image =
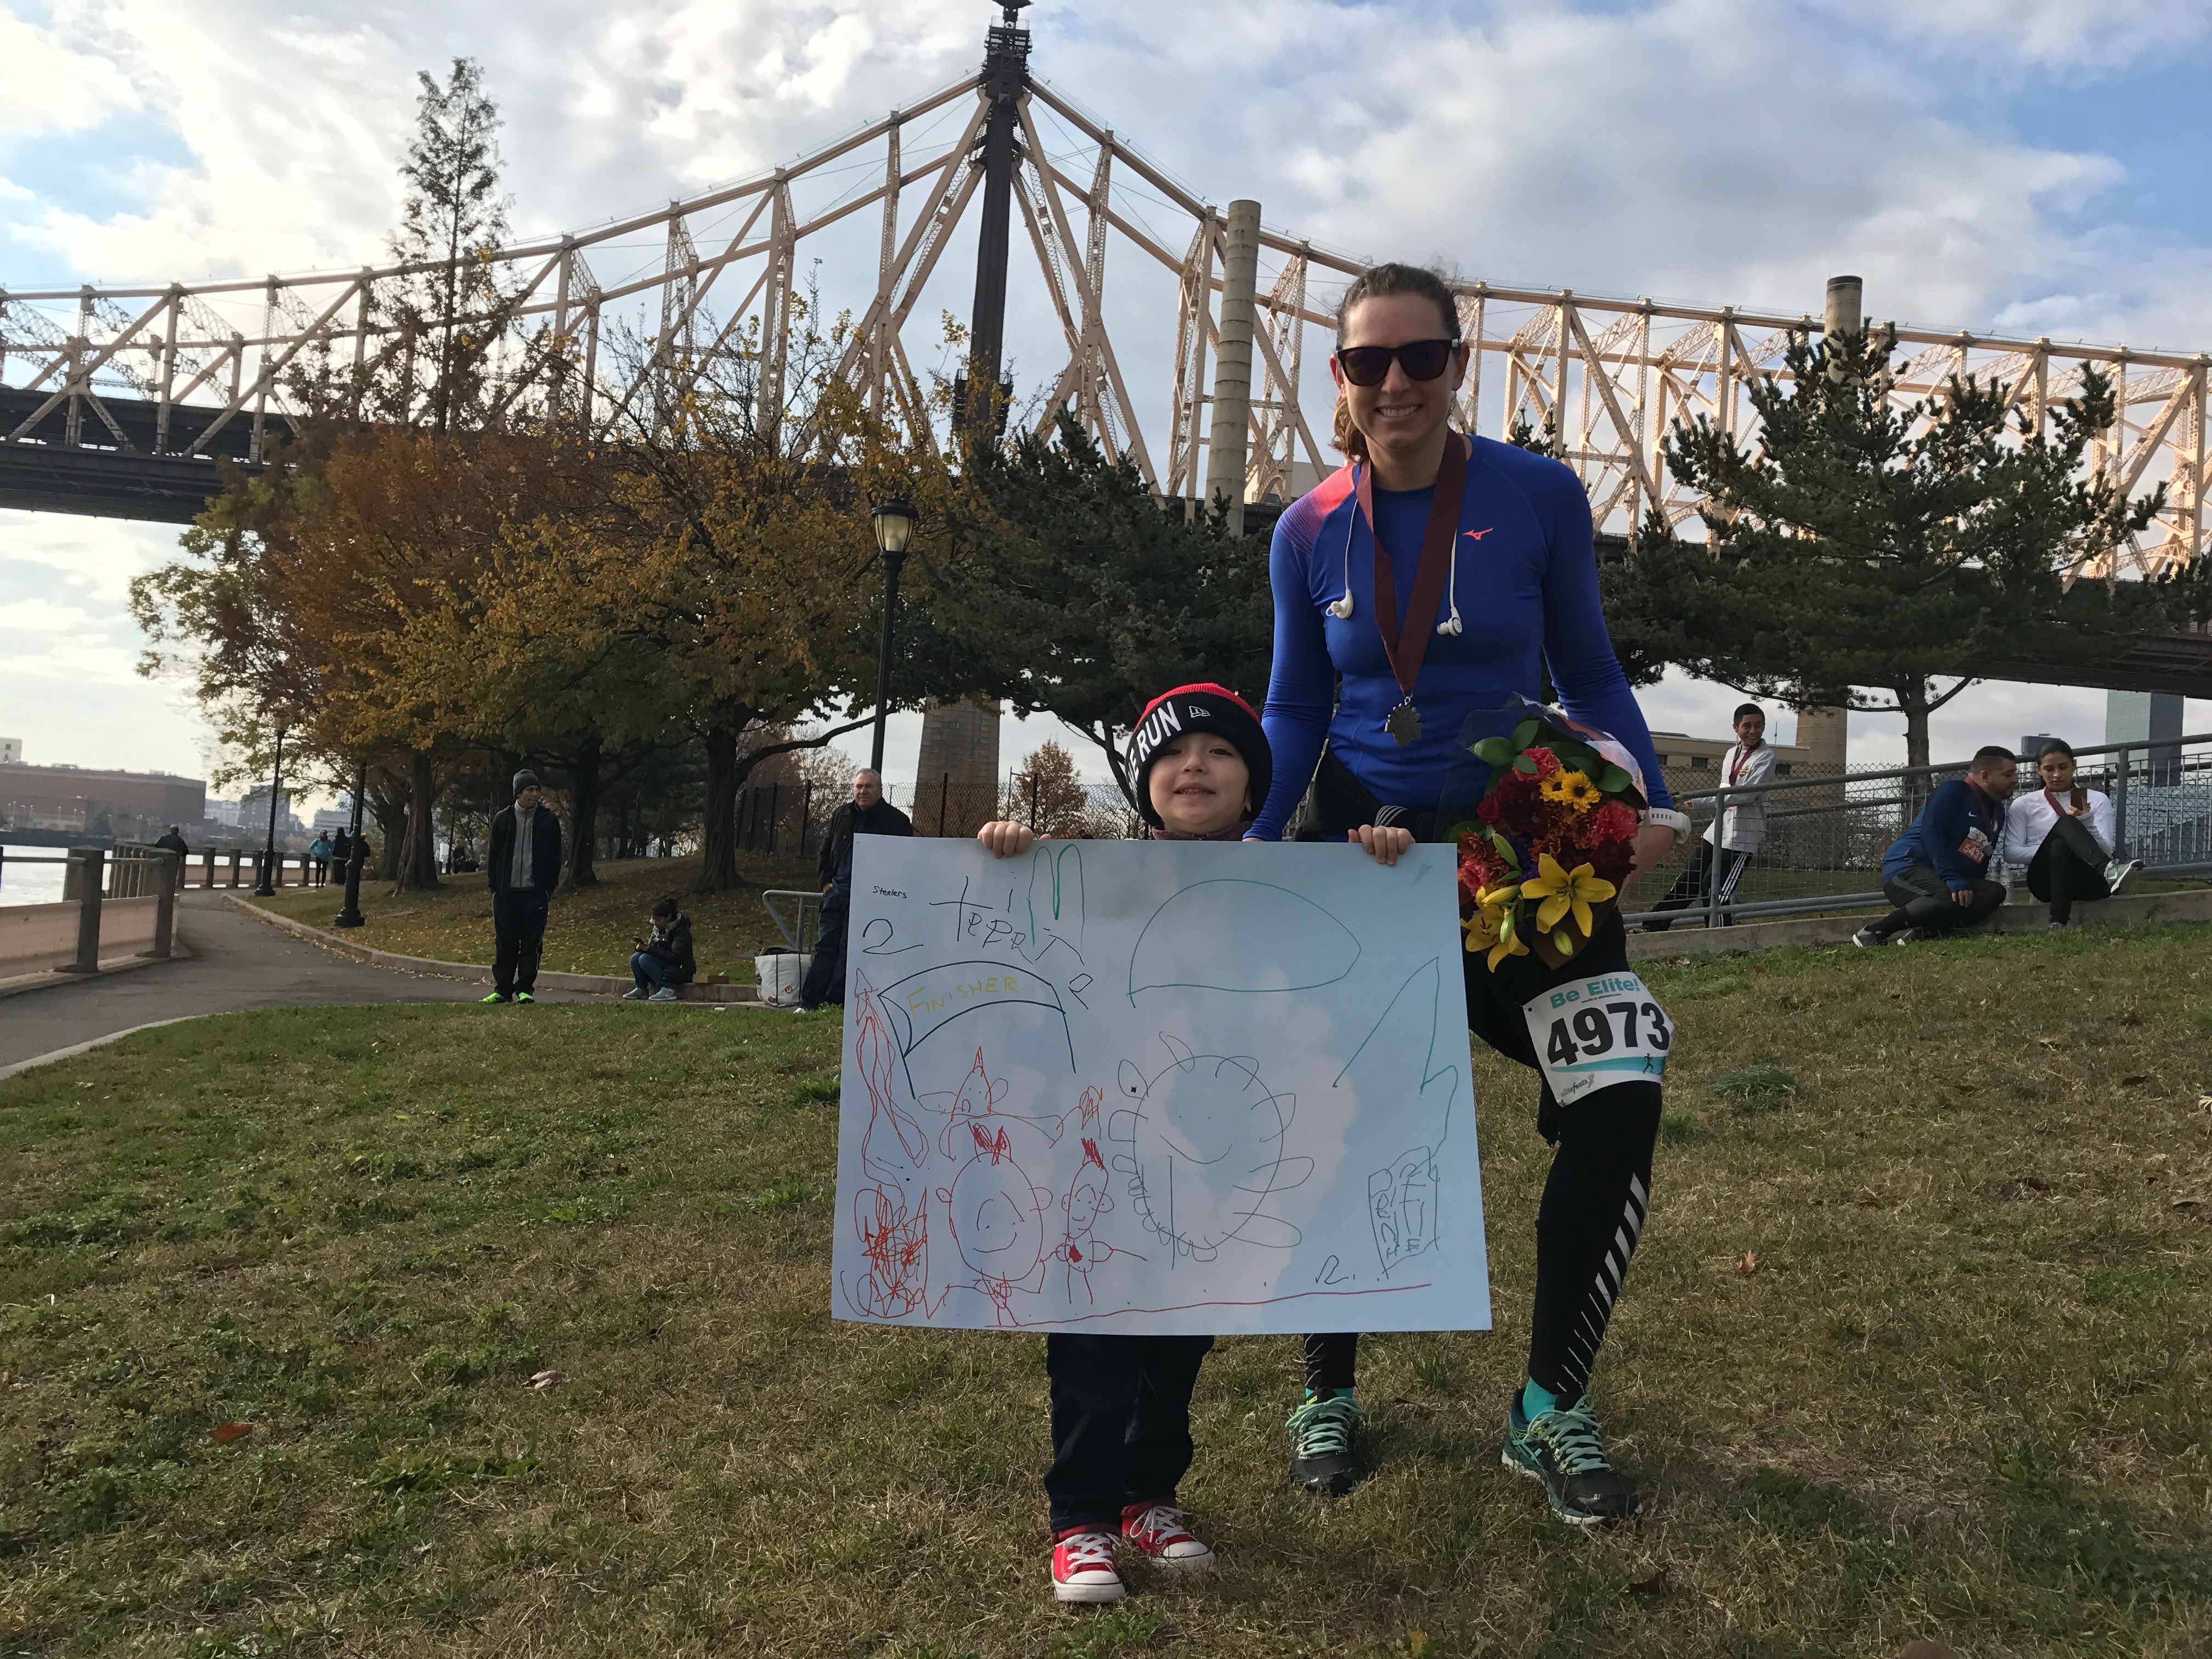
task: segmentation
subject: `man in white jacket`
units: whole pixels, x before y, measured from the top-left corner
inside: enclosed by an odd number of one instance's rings
[[[1719,902],[1724,907],[1732,899],[1739,878],[1764,836],[1766,798],[1763,793],[1723,799],[1723,805],[1703,838],[1695,844],[1682,872],[1655,910],[1669,911],[1709,905],[1711,883],[1717,882]],[[1733,724],[1739,740],[1723,760],[1723,782],[1729,788],[1764,784],[1771,781],[1777,766],[1773,750],[1764,742],[1765,714],[1756,704],[1746,703],[1736,709]],[[1671,926],[1671,919],[1656,918],[1644,923],[1646,931],[1664,932]],[[1733,925],[1733,918],[1723,913],[1722,925]]]
[[[2048,903],[2049,927],[2056,931],[2071,925],[2073,903],[2099,900],[2126,891],[2141,869],[2140,862],[2116,860],[2116,813],[2106,794],[2076,784],[2074,751],[2062,740],[2051,738],[2042,744],[2036,762],[2041,789],[2020,791],[2008,810],[2003,832],[2002,854],[2008,864],[2026,868],[2027,886],[2035,899]]]

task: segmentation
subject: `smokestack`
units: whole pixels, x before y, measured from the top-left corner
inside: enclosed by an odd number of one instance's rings
[[[1257,200],[1237,200],[1228,204],[1224,240],[1224,279],[1205,496],[1209,504],[1220,495],[1228,498],[1231,533],[1241,535],[1248,480],[1248,445],[1261,208]]]

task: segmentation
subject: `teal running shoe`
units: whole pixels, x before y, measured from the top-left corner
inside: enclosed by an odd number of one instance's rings
[[[1357,1438],[1365,1417],[1352,1390],[1338,1390],[1323,1398],[1309,1395],[1285,1424],[1292,1437],[1289,1477],[1294,1487],[1325,1497],[1342,1497],[1364,1480],[1371,1472],[1358,1455]]]
[[[1504,1466],[1540,1483],[1553,1512],[1561,1520],[1577,1526],[1607,1525],[1640,1515],[1643,1503],[1632,1480],[1613,1467],[1586,1395],[1571,1407],[1559,1407],[1530,1419],[1524,1413],[1521,1389],[1516,1387],[1501,1459]]]

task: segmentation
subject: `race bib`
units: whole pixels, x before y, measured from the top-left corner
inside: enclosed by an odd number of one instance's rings
[[[1560,1107],[1613,1084],[1644,1079],[1662,1081],[1673,1036],[1672,1023],[1636,975],[1623,971],[1564,984],[1524,1003],[1523,1012],[1538,1061]]]
[[[1987,834],[1978,828],[1969,827],[1966,837],[1957,848],[1960,854],[1978,866],[1985,863],[1990,854],[1992,844]]]

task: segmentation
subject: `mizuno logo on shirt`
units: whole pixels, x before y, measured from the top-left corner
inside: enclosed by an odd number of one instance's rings
[[[1494,526],[1491,526],[1482,530],[1462,532],[1466,538],[1479,541],[1492,532]]]

